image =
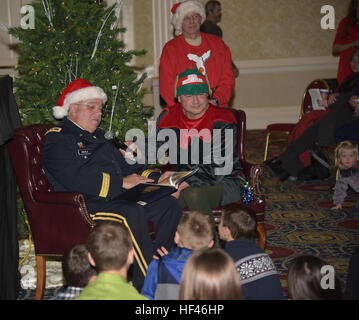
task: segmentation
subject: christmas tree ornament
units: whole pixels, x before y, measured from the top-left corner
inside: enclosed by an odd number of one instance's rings
[[[120,17],[121,8],[123,4],[123,0],[118,0],[116,1],[117,3],[115,7],[115,12],[116,20],[113,24],[112,22],[110,29],[112,30],[118,26],[118,22]]]
[[[99,32],[96,39],[93,51],[91,56],[91,60],[93,59],[97,50],[99,42],[102,36],[103,31],[103,27],[104,29],[106,23],[111,15],[114,11],[117,5],[112,8],[112,9],[105,18],[102,24]]]
[[[110,123],[109,128],[107,132],[105,134],[106,139],[111,139],[113,138],[112,127],[113,115],[117,98],[118,90],[118,86],[114,85],[113,87],[112,85],[112,90],[116,90],[114,94],[113,93],[112,106],[111,110]]]
[[[45,15],[47,18],[51,27],[53,27],[52,18],[53,18],[52,13],[51,0],[42,0],[42,4],[44,9]]]
[[[247,205],[252,202],[255,198],[255,194],[254,189],[249,183],[247,180],[246,182],[242,187],[242,202],[246,205]]]
[[[258,198],[257,197],[254,189],[246,179],[242,176],[240,176],[236,177],[242,181],[241,189],[242,197],[242,202],[246,205],[247,205]]]

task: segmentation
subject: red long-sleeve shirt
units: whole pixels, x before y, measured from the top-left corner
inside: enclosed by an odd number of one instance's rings
[[[207,71],[209,84],[211,89],[215,89],[212,98],[216,98],[219,102],[219,106],[226,107],[232,95],[235,83],[232,67],[232,59],[230,50],[223,40],[216,36],[209,34],[201,33],[202,41],[200,46],[192,46],[185,40],[183,34],[167,42],[163,49],[160,61],[159,73],[160,77],[160,94],[168,106],[175,105],[175,84],[177,76],[188,68],[192,69],[196,66],[196,62],[188,59],[187,54],[193,54],[200,57],[210,50],[210,57],[205,63],[205,67]]]

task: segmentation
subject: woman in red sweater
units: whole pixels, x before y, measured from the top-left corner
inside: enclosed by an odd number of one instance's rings
[[[340,56],[337,77],[338,85],[342,84],[346,80],[353,75],[353,72],[351,71],[349,62],[350,60],[350,56],[354,49],[359,47],[359,23],[358,19],[359,7],[359,0],[352,0],[349,8],[349,12],[347,16],[343,19],[341,21],[339,25],[333,45],[333,56]]]
[[[226,107],[232,96],[235,82],[231,63],[232,59],[230,50],[223,40],[216,36],[200,32],[201,23],[205,20],[205,13],[202,4],[194,0],[189,0],[176,4],[172,9],[172,22],[177,36],[171,40],[164,46],[160,60],[159,72],[160,78],[160,94],[168,106],[175,105],[175,100],[174,91],[177,75],[188,68],[190,69],[197,68],[207,79],[210,86],[210,103],[216,106]]]

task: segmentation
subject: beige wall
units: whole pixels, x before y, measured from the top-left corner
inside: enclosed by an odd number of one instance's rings
[[[345,16],[350,0],[222,0],[223,15],[220,25],[224,33],[224,40],[231,49],[233,59],[241,71],[237,79],[233,104],[235,108],[242,108],[247,112],[248,128],[264,128],[269,123],[277,121],[296,121],[302,94],[307,84],[315,78],[329,78],[336,77],[338,59],[331,56],[331,48],[336,30],[322,30],[319,25],[323,16],[320,11],[322,5],[332,5],[335,9],[336,28],[341,19]],[[147,49],[146,56],[136,59],[136,66],[147,68],[153,77],[157,76],[156,66],[159,56],[154,57],[154,45],[163,35],[153,34],[153,24],[157,25],[158,31],[169,22],[169,9],[167,17],[162,13],[158,15],[158,8],[171,7],[176,0],[124,0],[123,21],[128,29],[127,38],[129,48]],[[19,7],[31,0],[0,0],[0,23],[14,24],[19,17]],[[8,44],[12,41],[4,30],[0,29],[0,73],[9,72],[4,67],[16,63],[16,58],[8,49]],[[147,94],[145,104],[149,105],[153,104],[153,96]],[[145,88],[151,88],[151,79],[147,80]],[[107,0],[112,4],[117,0]],[[207,0],[200,0],[204,5]]]
[[[135,39],[135,45],[136,49],[146,49],[147,53],[145,57],[137,58],[136,61],[138,66],[148,66],[153,65],[153,44],[152,7],[152,0],[132,0],[134,7],[135,23],[134,27]]]
[[[224,34],[224,40],[231,49],[233,59],[241,71],[238,79],[237,77],[233,107],[245,109],[248,119],[248,128],[264,128],[269,123],[280,121],[297,121],[302,94],[308,82],[316,78],[335,78],[338,59],[331,56],[331,49],[336,30],[322,30],[320,24],[323,15],[320,11],[323,5],[332,5],[335,9],[336,29],[339,21],[346,15],[349,0],[222,0],[222,20],[220,24]],[[137,60],[137,65],[148,66],[154,64],[152,36],[152,0],[135,0],[135,44],[138,49],[143,48],[149,51],[146,57]],[[200,0],[204,5],[207,0]]]
[[[335,34],[335,30],[322,30],[320,26],[320,21],[323,16],[320,12],[322,5],[331,5],[335,8],[337,21],[342,18],[345,14],[349,0],[222,0],[223,13],[222,20],[220,24],[224,32],[224,39],[231,49],[234,60],[272,59],[294,57],[325,56],[331,54],[331,45]]]

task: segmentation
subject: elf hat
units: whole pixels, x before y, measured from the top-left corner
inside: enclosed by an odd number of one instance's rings
[[[187,69],[178,75],[176,86],[176,97],[183,95],[198,95],[204,93],[209,94],[209,87],[206,78],[196,69]]]
[[[171,22],[175,30],[175,35],[180,35],[182,32],[182,23],[185,16],[189,13],[194,12],[200,14],[202,17],[202,24],[206,18],[205,11],[203,5],[199,2],[195,0],[188,0],[174,4],[171,10],[172,15],[172,19]]]
[[[97,87],[92,84],[84,79],[78,78],[72,82],[65,88],[60,97],[58,101],[57,106],[53,107],[53,114],[56,119],[61,119],[68,115],[69,109],[70,104],[79,102],[85,100],[91,99],[98,98],[102,100],[103,104],[107,101],[107,96],[101,87]]]

